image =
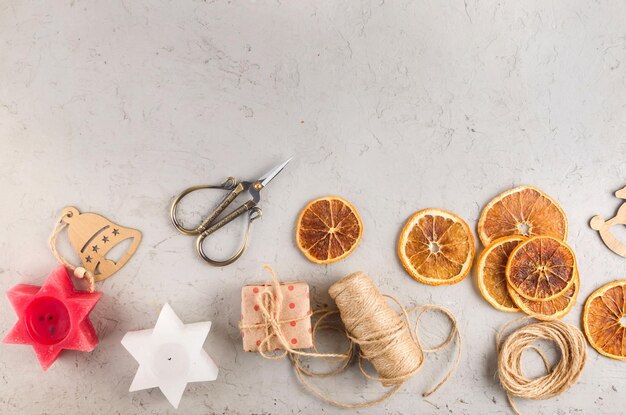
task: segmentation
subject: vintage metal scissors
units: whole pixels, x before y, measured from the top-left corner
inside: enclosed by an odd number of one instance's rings
[[[220,185],[204,185],[194,186],[186,189],[177,196],[173,202],[170,211],[170,219],[177,230],[186,235],[198,235],[196,242],[196,250],[203,259],[213,266],[223,266],[233,263],[242,255],[246,248],[249,240],[251,223],[262,216],[262,211],[258,204],[260,200],[260,191],[283,170],[292,158],[289,159],[275,167],[255,181],[239,181],[233,177],[228,177],[225,182]],[[248,222],[243,242],[238,251],[231,258],[221,261],[210,259],[203,249],[203,242],[205,238],[246,212],[248,213]],[[177,216],[177,207],[184,197],[195,191],[205,189],[220,189],[230,191],[214,210],[195,228],[186,228],[182,225]],[[218,220],[221,213],[242,193],[247,191],[252,198],[230,213]]]

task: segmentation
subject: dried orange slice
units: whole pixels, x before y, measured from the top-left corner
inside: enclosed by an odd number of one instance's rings
[[[332,196],[316,199],[309,203],[301,212],[296,226],[296,241],[299,248],[308,259],[319,264],[331,263],[343,259],[352,253],[358,244],[362,236],[363,227],[361,219],[355,207],[349,202],[340,197]]]
[[[487,204],[481,213],[478,224],[478,236],[485,247],[495,239],[505,236],[517,234],[526,236],[545,235],[552,236],[561,240],[566,240],[568,227],[567,219],[563,210],[555,200],[540,190],[529,186],[521,186],[509,190],[497,196]]]
[[[584,309],[583,318],[583,325],[586,336],[592,347],[602,354],[613,359],[626,360],[626,328],[622,320],[626,315],[626,280],[619,280],[605,285],[593,293],[587,298]]]
[[[467,276],[471,268],[475,252],[475,242],[469,226],[459,217],[449,212],[438,209],[425,209],[416,213],[407,221],[401,233],[398,244],[398,255],[405,269],[412,277],[421,282],[432,285],[453,284],[459,282]]]
[[[576,301],[580,288],[580,280],[578,275],[576,275],[573,284],[565,293],[550,300],[542,301],[537,301],[529,300],[521,296],[509,286],[509,294],[517,306],[525,313],[539,320],[547,321],[552,320],[559,319],[569,313]]]
[[[574,282],[577,271],[575,255],[569,246],[560,240],[549,236],[535,236],[519,244],[510,254],[506,269],[506,276],[508,284],[521,296],[529,300],[542,301],[550,300],[560,295],[565,294]]]
[[[517,312],[519,309],[509,294],[507,287],[508,285],[505,274],[507,262],[510,254],[517,245],[527,238],[517,235],[512,235],[495,240],[482,252],[477,262],[476,269],[476,274],[478,286],[482,295],[492,306],[501,311],[508,312]]]

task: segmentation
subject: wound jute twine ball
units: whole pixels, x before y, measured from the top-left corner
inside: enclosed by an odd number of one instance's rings
[[[74,276],[79,279],[85,279],[87,282],[87,287],[89,292],[95,292],[95,279],[91,272],[82,267],[77,267],[68,261],[57,249],[56,239],[60,232],[67,226],[67,222],[63,221],[64,216],[70,217],[74,214],[71,212],[64,213],[56,224],[49,239],[49,245],[52,252],[56,259],[67,268],[71,270]]]
[[[508,400],[514,412],[520,414],[513,401],[512,397],[517,397],[535,400],[547,399],[563,393],[576,383],[581,374],[586,362],[587,354],[586,341],[581,331],[576,327],[557,320],[553,321],[532,323],[517,329],[504,338],[504,334],[510,325],[528,319],[528,317],[511,321],[501,328],[496,339],[498,355],[498,375],[501,383],[507,393]],[[522,365],[522,355],[527,350],[535,351],[542,358],[547,374],[533,379],[524,375]],[[536,344],[537,340],[544,340],[553,343],[560,352],[560,361],[552,368],[546,357]]]
[[[337,305],[337,310],[317,310],[313,314],[318,316],[312,330],[314,338],[319,330],[333,330],[345,333],[349,344],[345,353],[319,353],[315,344],[312,352],[293,349],[287,338],[282,332],[280,315],[282,296],[278,280],[271,268],[265,265],[272,277],[272,285],[266,286],[257,303],[263,316],[263,323],[252,325],[240,325],[240,329],[264,328],[266,336],[261,342],[260,354],[267,359],[278,359],[289,356],[294,366],[298,379],[306,389],[328,403],[345,408],[360,408],[372,406],[389,398],[423,366],[425,353],[436,352],[446,347],[456,339],[457,351],[453,366],[442,380],[423,396],[428,396],[433,393],[449,379],[457,367],[461,354],[461,339],[455,316],[446,308],[431,304],[405,309],[395,298],[381,294],[371,279],[362,272],[353,273],[330,286],[329,293]],[[381,397],[361,403],[349,403],[333,399],[310,384],[307,377],[328,377],[337,375],[347,369],[358,351],[359,368],[366,378],[379,381],[390,390]],[[452,325],[449,335],[440,345],[430,349],[423,348],[418,337],[419,320],[423,312],[434,310],[446,315]],[[325,373],[313,372],[306,367],[301,358],[321,358],[339,365],[334,369]],[[274,336],[278,339],[284,350],[271,353],[266,347]],[[368,373],[363,365],[363,360],[369,361],[376,371],[377,377]],[[342,324],[334,324],[328,321],[329,317],[338,315]],[[409,315],[418,311],[413,328],[410,327]],[[400,312],[393,310],[387,299],[398,305]]]

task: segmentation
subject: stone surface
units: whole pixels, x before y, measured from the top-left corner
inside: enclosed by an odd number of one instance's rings
[[[518,316],[496,312],[481,298],[471,278],[451,287],[427,287],[407,277],[396,257],[395,244],[403,222],[420,207],[440,207],[455,212],[475,226],[481,207],[494,195],[516,184],[533,184],[560,201],[570,220],[569,240],[578,255],[582,287],[580,299],[565,321],[579,325],[584,298],[602,284],[624,276],[626,261],[608,250],[587,223],[594,214],[611,217],[621,202],[611,194],[626,184],[626,72],[626,4],[618,1],[473,1],[423,2],[77,1],[27,3],[10,0],[0,3],[0,181],[1,197],[0,269],[2,292],[18,283],[39,284],[56,264],[46,242],[61,209],[67,205],[103,214],[114,221],[142,230],[144,238],[136,254],[120,272],[97,286],[105,294],[91,315],[101,342],[92,354],[66,352],[44,376],[32,352],[20,347],[1,346],[0,412],[4,414],[67,413],[175,413],[158,390],[127,393],[137,365],[119,342],[125,332],[153,326],[162,304],[168,301],[186,323],[211,320],[214,327],[204,347],[221,367],[218,381],[189,386],[177,413],[261,414],[352,413],[502,414],[511,412],[495,377],[495,333],[501,325]],[[387,292],[406,304],[433,302],[450,307],[457,315],[465,341],[459,371],[439,392],[424,400],[421,395],[449,365],[450,352],[429,357],[422,371],[388,401],[373,409],[340,411],[315,399],[299,386],[287,361],[265,361],[256,354],[243,352],[238,327],[241,285],[265,280],[261,265],[268,262],[284,280],[304,279],[311,285],[313,304],[328,303],[327,288],[351,271],[364,270]],[[226,268],[211,268],[195,255],[193,238],[178,234],[168,221],[169,204],[176,193],[193,184],[222,182],[229,174],[252,179],[291,154],[297,157],[263,193],[264,217],[254,223],[250,248],[238,262]],[[306,261],[294,244],[294,226],[299,210],[314,197],[338,193],[356,205],[364,221],[364,237],[353,255],[338,263],[322,267]],[[626,364],[601,357],[590,348],[590,360],[577,386],[551,401],[518,402],[523,413],[555,414],[621,413],[626,401]],[[319,384],[337,397],[355,401],[380,392],[380,387],[352,373]],[[233,225],[208,242],[214,254],[226,256],[241,228]],[[16,321],[8,300],[0,300],[0,332],[6,333]],[[447,333],[435,315],[424,320],[435,342]],[[198,219],[208,201],[198,196],[184,211]],[[529,373],[541,373],[538,360],[529,355]]]

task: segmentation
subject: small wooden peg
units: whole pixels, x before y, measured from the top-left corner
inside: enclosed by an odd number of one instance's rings
[[[614,225],[626,225],[626,201],[620,207],[614,217],[606,221],[600,216],[595,216],[591,219],[590,224],[591,228],[599,232],[601,238],[607,247],[615,253],[623,257],[626,257],[626,245],[621,242],[611,233],[610,228]],[[616,197],[626,200],[626,187],[625,187],[615,192]]]

